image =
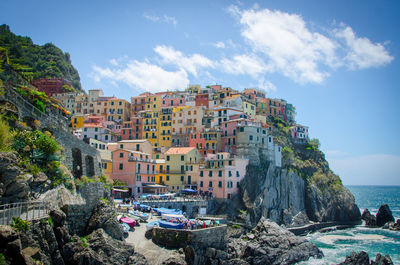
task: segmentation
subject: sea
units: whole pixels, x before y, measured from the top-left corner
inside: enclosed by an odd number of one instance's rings
[[[320,259],[311,258],[310,260],[299,264],[337,264],[344,261],[347,255],[354,251],[357,252],[364,251],[368,253],[370,258],[374,260],[377,253],[385,254],[389,254],[394,264],[400,264],[400,232],[386,230],[379,228],[368,228],[361,225],[354,228],[323,233],[318,232],[307,235],[306,238],[320,248],[324,254],[324,258]],[[393,215],[396,220],[400,217],[400,186],[345,186],[353,193],[356,202],[361,212],[367,207],[374,216],[381,205],[385,203],[389,205]]]

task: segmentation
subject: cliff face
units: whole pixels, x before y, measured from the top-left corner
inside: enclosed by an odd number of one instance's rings
[[[254,224],[262,217],[268,218],[278,223],[282,223],[289,226],[299,226],[308,223],[310,220],[315,222],[338,221],[348,222],[360,220],[360,213],[353,196],[343,185],[335,190],[329,190],[329,186],[307,182],[295,172],[284,169],[277,168],[272,165],[266,165],[264,169],[253,167],[249,167],[248,173],[241,186],[243,203],[247,211],[249,221]]]
[[[288,126],[281,120],[272,120],[274,127],[273,133],[274,139],[282,148],[282,167],[278,168],[261,156],[259,165],[252,165],[248,166],[247,174],[241,184],[241,192],[238,197],[241,203],[233,202],[239,207],[246,211],[248,221],[255,225],[261,217],[268,218],[276,222],[291,226],[297,226],[305,224],[310,221],[319,222],[335,221],[344,222],[360,221],[361,216],[359,209],[355,203],[354,197],[347,188],[343,186],[340,178],[331,171],[323,153],[318,149],[319,145],[318,140],[312,140],[308,143],[298,144],[291,141]]]

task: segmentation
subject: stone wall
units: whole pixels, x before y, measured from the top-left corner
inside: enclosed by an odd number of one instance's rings
[[[93,209],[99,202],[101,198],[109,198],[109,191],[105,188],[103,183],[95,182],[97,183],[89,183],[85,186],[79,191],[79,195],[85,200],[83,204],[79,199],[76,201],[72,201],[68,204],[64,204],[61,208],[67,215],[67,220],[68,226],[70,233],[80,235],[84,233],[88,222],[92,214]]]
[[[208,201],[203,200],[195,201],[159,201],[155,200],[153,201],[142,201],[141,203],[151,206],[153,208],[158,208],[163,207],[172,209],[176,209],[184,211],[190,218],[194,217],[198,214],[198,210],[202,207],[207,208],[208,204]]]
[[[93,175],[100,176],[102,172],[101,163],[101,158],[99,152],[94,148],[73,136],[69,131],[69,119],[62,114],[61,111],[54,108],[46,108],[46,113],[43,113],[35,107],[27,100],[16,92],[12,87],[7,86],[4,90],[4,95],[0,95],[0,101],[6,101],[11,103],[18,108],[19,119],[22,121],[26,118],[31,118],[40,121],[40,129],[50,131],[54,136],[58,143],[64,147],[64,162],[69,170],[74,173],[73,164],[72,149],[76,148],[81,151],[82,161],[82,175],[92,176]],[[86,156],[89,156],[93,158],[93,171],[89,174],[85,161]],[[74,177],[80,177],[79,175]]]
[[[220,226],[195,230],[188,230],[168,229],[156,227],[152,229],[152,237],[154,242],[160,245],[170,248],[177,248],[184,247],[189,245],[193,245],[204,248],[211,247],[219,249],[224,249],[226,242],[226,235],[227,225],[222,225]]]

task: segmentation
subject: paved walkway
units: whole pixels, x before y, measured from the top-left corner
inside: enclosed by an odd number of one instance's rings
[[[151,239],[147,239],[145,236],[146,228],[147,223],[141,222],[139,226],[135,227],[135,232],[129,232],[129,236],[125,239],[127,243],[133,245],[136,252],[141,254],[145,256],[149,264],[153,264],[157,265],[162,263],[166,259],[171,255],[171,251],[161,247],[153,243]],[[147,221],[150,222],[158,220],[157,216],[152,218]]]

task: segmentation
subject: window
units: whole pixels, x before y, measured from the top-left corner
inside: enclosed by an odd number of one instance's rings
[[[200,177],[203,177],[203,171],[200,171]]]
[[[218,183],[218,187],[221,188],[222,188],[222,181],[219,181]]]
[[[220,177],[222,177],[222,170],[219,170],[218,175]]]
[[[166,181],[170,181],[168,180],[170,179],[168,175],[166,177]]]
[[[239,188],[240,184],[240,182],[237,182],[237,183],[236,187]]]
[[[120,153],[120,158],[122,158],[123,157],[123,153]]]
[[[159,179],[160,182],[163,182],[163,176],[160,176]]]
[[[251,135],[249,135],[249,140],[252,141],[253,140],[253,136]]]
[[[170,157],[171,156],[167,155],[166,160],[169,161],[170,161]]]
[[[240,132],[244,132],[244,127],[240,127],[239,130]]]
[[[119,170],[123,170],[123,164],[121,162],[119,165]]]
[[[229,181],[227,184],[228,189],[229,188],[232,188],[232,183],[233,185],[232,181]]]
[[[122,149],[124,147],[123,144],[120,144],[120,148]]]
[[[212,177],[212,171],[209,171],[209,177]]]
[[[212,181],[209,181],[209,187],[211,187],[212,189],[213,184],[212,186]]]
[[[184,176],[181,176],[181,182],[184,182]]]
[[[181,165],[181,172],[182,172],[186,171],[184,169],[184,165]]]
[[[200,187],[203,187],[203,181],[200,181]]]
[[[184,161],[184,155],[181,155],[181,161]]]
[[[108,140],[108,135],[105,135],[105,140]]]
[[[229,171],[229,177],[232,177],[232,173],[233,172]]]
[[[239,171],[236,171],[236,177],[240,177]]]

